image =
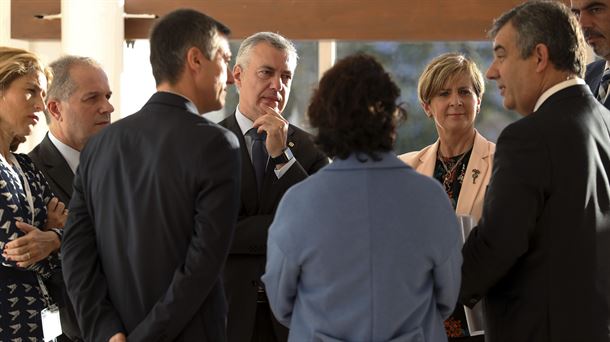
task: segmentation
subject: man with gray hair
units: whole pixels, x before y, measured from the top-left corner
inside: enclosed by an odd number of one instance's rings
[[[585,42],[577,20],[562,2],[529,1],[503,14],[494,24],[490,32],[493,39],[494,59],[486,75],[497,83],[506,108],[516,111],[525,117],[506,127],[498,138],[493,171],[484,204],[483,214],[478,226],[470,234],[463,248],[462,284],[460,301],[469,307],[485,299],[486,338],[487,342],[510,341],[578,341],[609,342],[610,281],[610,113],[595,97],[582,79],[585,67]]]
[[[76,56],[63,56],[49,65],[55,77],[48,88],[46,117],[49,127],[49,131],[41,143],[34,148],[29,154],[35,164],[44,174],[52,190],[67,207],[72,194],[72,183],[79,161],[80,152],[91,136],[110,124],[110,116],[114,109],[109,100],[112,94],[106,74],[98,63],[91,58]]]
[[[44,174],[52,190],[67,207],[72,195],[72,184],[79,161],[80,152],[90,137],[110,124],[110,116],[114,109],[109,100],[112,94],[106,74],[98,63],[91,58],[76,56],[63,56],[49,65],[55,77],[53,82],[49,85],[45,115],[49,126],[49,131],[43,140],[29,154],[35,164]],[[63,334],[57,339],[61,341],[78,341],[82,339],[74,313],[60,274],[49,282],[49,288],[56,300],[60,302],[60,315]]]
[[[267,232],[278,204],[286,190],[327,164],[329,159],[314,146],[311,136],[304,131],[288,123],[282,114],[288,100],[298,56],[294,45],[279,34],[268,32],[259,32],[245,39],[239,48],[233,72],[239,95],[239,103],[234,114],[219,123],[239,136],[242,159],[242,170],[241,203],[236,231],[224,273],[224,282],[229,306],[228,317],[228,341],[233,342],[248,342],[253,341],[270,342],[287,340],[287,331],[272,315],[260,277],[263,275],[266,261]]]

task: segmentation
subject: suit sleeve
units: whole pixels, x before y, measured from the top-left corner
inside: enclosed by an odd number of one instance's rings
[[[190,321],[206,299],[212,288],[218,284],[221,270],[225,263],[234,232],[239,204],[240,182],[240,173],[241,168],[238,141],[232,133],[228,133],[213,143],[214,154],[207,150],[198,158],[205,163],[194,171],[202,174],[202,186],[196,199],[193,234],[186,255],[183,266],[175,271],[173,278],[166,292],[157,302],[145,318],[128,336],[128,340],[137,341],[173,341]]]
[[[69,209],[70,213],[64,231],[61,247],[63,274],[67,291],[72,302],[79,325],[87,341],[106,341],[116,333],[124,331],[123,324],[117,312],[108,298],[107,281],[102,271],[97,248],[95,231],[92,218],[85,200],[84,181],[86,173],[83,167],[86,163],[87,155],[85,149],[81,158],[81,164],[75,177],[73,194]]]
[[[329,163],[328,157],[313,145],[307,134],[298,141],[302,148],[294,150],[296,161],[281,178],[275,180],[270,191],[265,194],[269,196],[263,204],[262,202],[260,212],[264,214],[239,217],[235,235],[234,242],[231,248],[231,254],[246,254],[265,255],[267,243],[267,231],[273,220],[276,207],[285,191],[294,185],[300,182]]]
[[[278,321],[289,328],[297,292],[297,287],[300,270],[298,263],[290,258],[284,251],[282,240],[286,238],[289,239],[290,231],[298,226],[300,222],[294,222],[294,217],[293,210],[296,206],[292,205],[289,193],[280,204],[276,217],[269,230],[269,236],[267,246],[267,253],[265,273],[261,279],[264,283],[271,310]],[[293,250],[290,252],[297,252]]]
[[[538,216],[544,204],[545,190],[551,177],[547,168],[550,162],[546,146],[529,122],[521,120],[507,127],[499,137],[494,162],[493,172],[485,200],[483,215],[478,226],[472,230],[462,249],[464,261],[462,269],[462,283],[460,300],[464,305],[472,307],[505,275],[521,256],[528,252],[530,238],[534,232]]]

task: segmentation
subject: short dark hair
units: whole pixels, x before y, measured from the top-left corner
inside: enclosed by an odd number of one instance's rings
[[[319,130],[315,139],[317,145],[329,156],[344,159],[354,152],[360,157],[367,155],[374,160],[380,160],[378,153],[392,150],[395,138],[396,128],[399,121],[405,119],[407,113],[396,102],[400,95],[400,90],[382,66],[374,57],[364,54],[357,54],[346,57],[338,62],[323,75],[311,99],[308,110],[308,114],[311,125]],[[359,160],[365,161],[366,157]]]
[[[230,29],[218,21],[200,12],[190,9],[178,9],[166,15],[157,22],[151,30],[150,39],[150,60],[154,77],[157,85],[166,81],[172,84],[176,83],[184,67],[187,51],[192,47],[198,48],[211,61],[217,48],[215,38],[220,34],[226,36],[230,35]]]
[[[519,49],[523,60],[531,55],[536,45],[541,44],[546,45],[549,51],[549,59],[558,70],[567,71],[582,77],[586,67],[586,44],[578,21],[569,8],[561,2],[553,1],[537,1],[526,2],[502,14],[499,18],[495,20],[489,34],[491,38],[495,37],[500,29],[510,22],[518,34],[516,44]]]

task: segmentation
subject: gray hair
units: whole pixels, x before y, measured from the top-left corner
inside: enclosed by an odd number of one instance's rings
[[[562,3],[554,1],[528,1],[506,12],[499,18],[495,20],[489,34],[492,39],[496,36],[499,30],[503,28],[506,24],[511,23],[517,34],[516,46],[520,49],[522,59],[529,57],[537,44],[543,44],[549,49],[549,59],[558,70],[567,71],[582,77],[586,67],[586,44],[578,21],[567,6]]]
[[[77,86],[72,78],[71,79],[70,71],[73,67],[79,65],[90,66],[101,70],[101,65],[96,61],[91,58],[79,56],[68,55],[59,58],[48,66],[52,70],[54,77],[48,88],[46,101],[55,100],[65,101],[77,90]]]
[[[287,53],[291,61],[294,61],[295,65],[298,59],[297,51],[293,43],[279,34],[271,32],[258,32],[246,38],[241,44],[238,51],[236,59],[236,65],[246,67],[249,62],[250,53],[252,48],[258,44],[264,42],[268,43],[275,48]]]

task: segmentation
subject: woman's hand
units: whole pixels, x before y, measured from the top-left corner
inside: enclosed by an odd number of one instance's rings
[[[2,256],[9,260],[17,262],[18,267],[26,268],[46,258],[53,252],[58,250],[60,246],[60,241],[58,235],[52,231],[43,231],[29,224],[23,222],[17,221],[16,226],[27,235],[16,239],[6,244]]]
[[[65,208],[65,204],[58,199],[57,197],[53,197],[47,204],[47,221],[44,230],[47,230],[51,228],[63,228],[67,219],[68,214],[68,210]]]

